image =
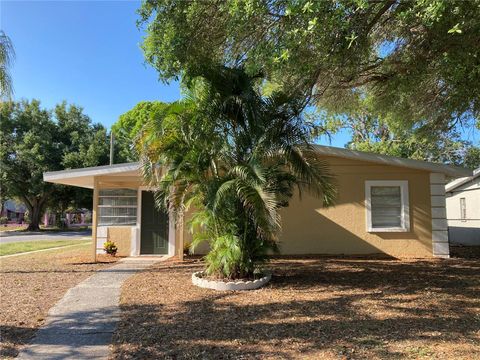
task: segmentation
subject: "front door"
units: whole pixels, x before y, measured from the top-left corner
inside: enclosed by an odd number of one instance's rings
[[[142,191],[141,214],[141,235],[140,254],[168,254],[168,214],[162,210],[158,210],[155,205],[153,192],[146,191]]]

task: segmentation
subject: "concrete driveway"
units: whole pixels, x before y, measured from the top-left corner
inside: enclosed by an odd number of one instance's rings
[[[91,230],[87,230],[83,231],[76,231],[54,232],[43,231],[41,232],[0,232],[0,244],[4,243],[19,242],[27,241],[48,240],[86,240],[91,238]]]

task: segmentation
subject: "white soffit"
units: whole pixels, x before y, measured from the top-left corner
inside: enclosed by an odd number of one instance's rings
[[[140,177],[141,175],[139,163],[125,163],[123,164],[118,164],[103,166],[65,170],[52,172],[45,172],[43,178],[47,182],[93,189],[94,183],[94,178],[98,176],[112,176],[112,178],[119,176],[129,176]]]

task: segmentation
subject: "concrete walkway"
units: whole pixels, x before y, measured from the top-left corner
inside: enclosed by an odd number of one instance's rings
[[[99,271],[81,283],[67,291],[65,295],[49,312],[46,322],[29,345],[19,354],[19,359],[106,359],[109,355],[109,347],[120,316],[119,301],[121,286],[126,279],[134,273],[144,269],[158,261],[166,260],[166,257],[140,257],[136,258],[126,258],[110,268]]]

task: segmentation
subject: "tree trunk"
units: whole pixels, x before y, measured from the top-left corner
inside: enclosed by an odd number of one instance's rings
[[[38,231],[40,230],[39,226],[43,208],[45,202],[45,198],[37,199],[38,198],[28,199],[27,197],[23,197],[22,201],[23,200],[29,211],[30,222],[27,228],[27,231]]]
[[[38,206],[33,206],[31,211],[30,214],[30,223],[28,226],[27,231],[39,231],[40,229],[39,227],[41,215],[41,207],[37,205]]]

